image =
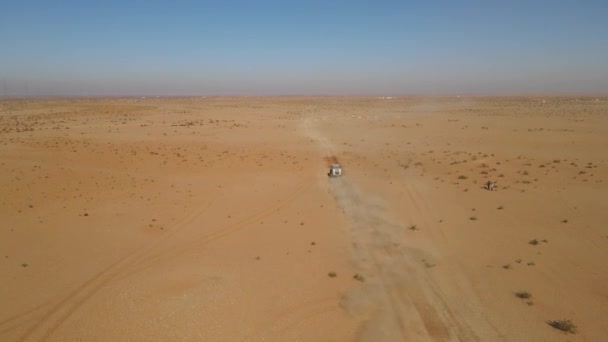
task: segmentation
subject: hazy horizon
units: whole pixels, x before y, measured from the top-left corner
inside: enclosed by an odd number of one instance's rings
[[[608,3],[600,1],[520,1],[493,3],[478,1],[405,3],[394,1],[336,1],[329,4],[319,1],[298,2],[272,1],[249,2],[243,0],[218,3],[178,1],[168,5],[155,1],[129,3],[113,1],[86,5],[78,1],[32,2],[25,4],[4,4],[0,14],[0,97],[39,96],[204,96],[230,95],[469,95],[567,93],[608,93]]]

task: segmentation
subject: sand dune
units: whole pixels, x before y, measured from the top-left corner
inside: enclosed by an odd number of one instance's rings
[[[608,201],[608,99],[607,97],[367,97],[187,98],[4,100],[0,102],[0,217],[0,273],[4,282],[0,290],[0,341],[114,340],[341,341],[422,341],[602,341],[607,334],[608,298]],[[344,166],[344,177],[327,179],[327,164],[338,161]],[[547,323],[556,320],[569,320],[576,325],[575,333],[562,332]],[[483,183],[497,180],[497,191],[485,191]]]

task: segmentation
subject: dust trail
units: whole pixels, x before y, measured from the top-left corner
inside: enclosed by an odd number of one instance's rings
[[[329,189],[335,199],[338,206],[351,221],[348,230],[352,245],[352,256],[358,273],[365,278],[364,282],[344,298],[342,304],[346,310],[366,320],[359,330],[358,337],[360,341],[408,341],[433,340],[437,341],[478,340],[478,336],[451,311],[441,295],[441,291],[428,274],[428,269],[435,259],[432,251],[413,244],[405,238],[405,227],[394,217],[389,214],[389,205],[381,199],[363,191],[346,175],[341,177],[328,179]],[[317,141],[324,152],[326,162],[332,161],[336,154],[331,143],[312,125],[315,120],[309,112],[302,122],[302,128],[305,134]]]
[[[380,199],[364,193],[347,176],[330,180],[329,187],[338,205],[351,220],[349,230],[352,241],[354,262],[358,270],[365,278],[365,283],[354,292],[344,298],[343,305],[348,311],[368,319],[360,329],[359,338],[364,341],[383,341],[431,339],[436,340],[459,340],[461,337],[470,340],[465,332],[455,330],[458,326],[452,319],[447,309],[433,291],[433,287],[425,273],[425,266],[422,260],[432,260],[433,256],[431,252],[412,245],[404,239],[404,227],[387,213],[387,205]]]

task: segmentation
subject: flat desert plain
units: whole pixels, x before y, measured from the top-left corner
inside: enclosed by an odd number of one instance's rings
[[[224,97],[1,100],[0,105],[0,340],[7,341],[605,341],[608,332],[608,98],[604,96],[508,96],[499,97]],[[343,167],[343,177],[328,178],[329,165],[337,160]],[[484,189],[486,181],[497,182],[494,192]]]

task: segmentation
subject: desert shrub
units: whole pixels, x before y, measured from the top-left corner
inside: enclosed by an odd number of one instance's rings
[[[530,240],[529,243],[529,244],[534,245],[538,245],[539,243],[540,242],[536,239],[532,239],[534,240]]]
[[[358,274],[355,274],[353,277],[353,279],[358,280],[356,281],[364,282],[365,280],[365,279],[362,275]]]
[[[576,333],[577,329],[576,325],[570,320],[552,320],[547,322],[549,325],[556,329],[566,332],[574,334]]]
[[[337,277],[337,273],[335,272],[329,272],[328,275],[330,278],[334,278]]]
[[[465,180],[468,178],[468,177],[464,175],[460,175],[459,177],[458,175],[458,179]]]
[[[515,293],[515,296],[521,299],[527,299],[532,297],[532,296],[529,292],[525,291],[519,291]]]
[[[431,268],[435,266],[437,265],[426,260],[422,260],[426,268]]]

